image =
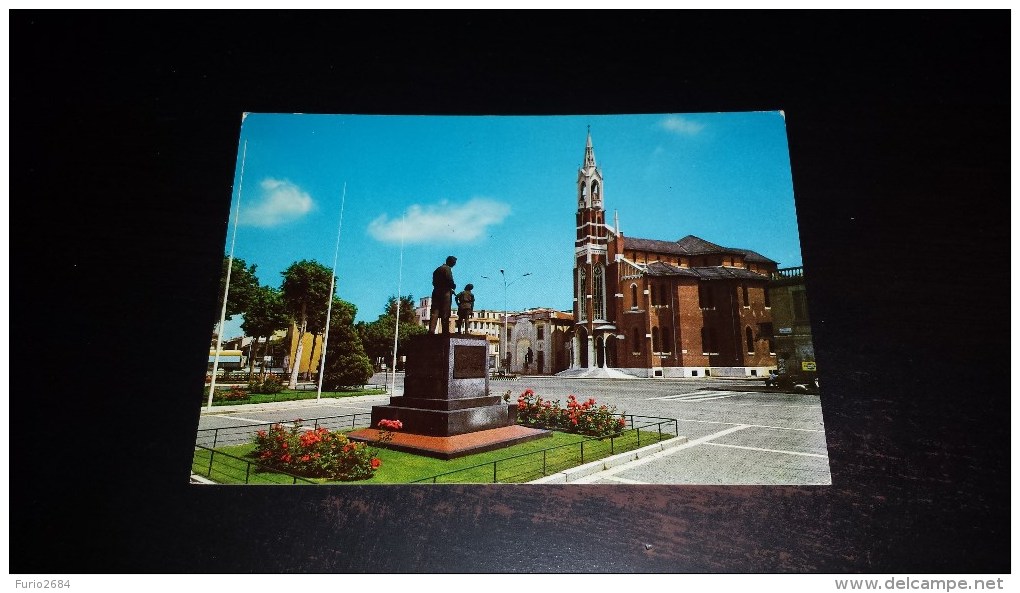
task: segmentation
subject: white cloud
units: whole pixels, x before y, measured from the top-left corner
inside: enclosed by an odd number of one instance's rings
[[[276,226],[297,220],[313,209],[314,203],[311,197],[298,186],[288,181],[270,178],[266,178],[260,184],[261,192],[257,200],[252,205],[242,209],[239,220],[239,224],[251,226],[268,227]]]
[[[705,126],[703,124],[687,119],[681,116],[671,115],[660,122],[660,126],[664,129],[671,132],[682,135],[697,135]]]
[[[384,214],[379,216],[368,225],[368,233],[379,241],[393,243],[403,241],[407,243],[453,242],[459,243],[472,241],[485,234],[488,226],[501,223],[510,212],[510,205],[486,198],[474,198],[465,203],[457,204],[443,201],[437,204],[421,206],[416,204],[409,207],[401,218],[390,219]]]

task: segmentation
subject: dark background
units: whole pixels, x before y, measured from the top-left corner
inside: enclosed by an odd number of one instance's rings
[[[1009,550],[1009,12],[692,13],[688,12],[200,13],[10,12],[11,232],[10,568],[13,573],[503,571],[922,572],[1010,573]],[[205,354],[225,238],[241,112],[534,114],[721,111],[785,109],[832,473],[832,487],[364,487],[324,488],[194,487],[187,484]]]

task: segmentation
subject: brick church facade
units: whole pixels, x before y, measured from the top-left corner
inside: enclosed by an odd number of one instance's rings
[[[776,367],[773,323],[767,283],[777,270],[777,263],[751,250],[721,246],[691,235],[672,241],[626,237],[620,232],[618,219],[612,228],[605,223],[603,176],[596,162],[589,131],[583,162],[577,177],[576,239],[574,253],[574,284],[573,327],[568,336],[569,369],[559,374],[567,376],[627,376],[650,377],[763,376]]]

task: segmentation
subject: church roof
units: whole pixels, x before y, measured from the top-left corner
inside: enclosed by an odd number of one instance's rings
[[[682,249],[678,243],[666,241],[646,239],[624,236],[624,248],[659,253],[665,253],[681,255],[691,255]]]
[[[745,249],[724,247],[689,234],[675,242],[629,237],[624,236],[624,248],[657,253],[691,256],[698,255],[723,254],[740,255],[744,256],[745,261],[764,263],[777,263],[754,251]]]
[[[766,280],[767,276],[753,272],[747,269],[721,266],[707,267],[691,268],[702,280],[723,279],[739,279]]]
[[[682,268],[662,262],[651,262],[646,267],[646,274],[650,276],[676,276],[699,277],[697,273],[692,268]]]
[[[646,274],[650,276],[675,276],[692,277],[701,280],[732,279],[743,279],[760,280],[767,279],[767,277],[742,268],[727,267],[721,266],[685,268],[662,262],[652,262],[646,266]]]

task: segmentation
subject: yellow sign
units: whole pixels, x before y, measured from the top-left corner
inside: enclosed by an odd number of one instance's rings
[[[816,371],[816,363],[813,361],[802,361],[801,365],[802,367],[802,371]]]

